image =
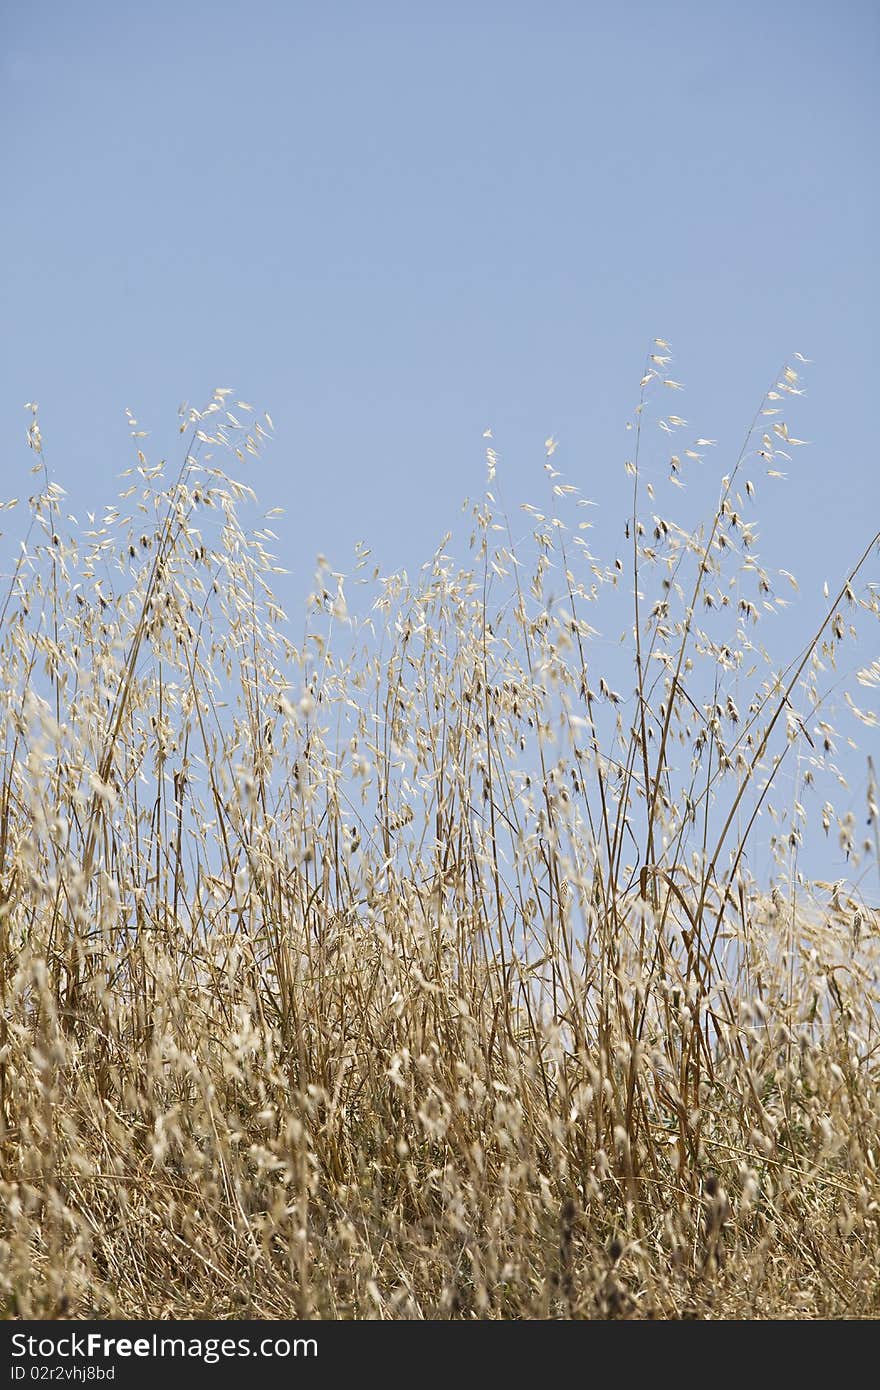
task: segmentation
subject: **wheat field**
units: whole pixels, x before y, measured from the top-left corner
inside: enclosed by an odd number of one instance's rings
[[[878,539],[867,535],[801,651],[775,651],[772,614],[793,591],[755,552],[761,493],[792,452],[801,367],[786,366],[772,382],[733,461],[666,411],[676,399],[666,344],[657,341],[644,368],[623,476],[628,520],[620,554],[602,560],[602,526],[547,440],[541,505],[503,506],[495,444],[487,443],[487,492],[469,511],[461,550],[447,537],[416,578],[378,573],[365,544],[345,577],[321,559],[302,614],[289,621],[272,592],[280,542],[246,481],[273,423],[225,391],[181,415],[177,462],[149,461],[132,418],[132,460],[119,501],[83,528],[64,517],[63,465],[51,472],[36,405],[28,407],[35,496],[7,515],[21,544],[0,600],[0,993],[0,1307],[7,1318],[658,1318],[871,1317],[880,1314],[880,1039],[877,787],[870,753],[877,686]],[[865,814],[834,810],[840,717],[851,721],[869,780]],[[816,884],[805,870],[815,830],[845,852],[849,877]],[[717,496],[701,523],[672,522],[681,483],[698,471]],[[605,604],[625,605],[628,638],[614,657],[602,640]],[[856,672],[842,700],[838,679],[853,660]]]

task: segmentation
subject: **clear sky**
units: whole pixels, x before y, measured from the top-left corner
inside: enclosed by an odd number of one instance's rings
[[[656,334],[673,342],[676,377],[688,386],[674,404],[699,433],[718,439],[717,473],[731,460],[766,385],[796,350],[815,360],[793,430],[814,443],[798,453],[791,481],[763,499],[762,558],[800,575],[803,632],[817,610],[822,579],[836,579],[880,515],[876,439],[879,10],[870,0],[644,4],[448,0],[444,3],[155,2],[151,4],[5,0],[2,23],[2,370],[0,374],[0,466],[5,494],[27,473],[23,402],[38,399],[51,469],[77,509],[98,507],[116,495],[116,475],[133,461],[123,409],[130,406],[162,451],[174,440],[178,402],[202,403],[220,385],[272,412],[278,439],[252,479],[267,507],[283,505],[282,560],[305,577],[319,548],[344,569],[356,540],[366,538],[385,567],[417,567],[485,479],[483,430],[492,427],[508,502],[537,500],[547,435],[560,438],[556,463],[599,504],[596,548],[623,529],[616,491],[645,352]]]

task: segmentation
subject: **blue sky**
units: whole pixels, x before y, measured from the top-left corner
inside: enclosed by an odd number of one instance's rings
[[[657,334],[675,346],[674,374],[688,388],[673,404],[699,433],[718,439],[717,475],[735,454],[765,386],[796,350],[815,360],[792,429],[814,443],[798,453],[789,483],[762,498],[762,557],[804,581],[786,655],[818,611],[822,580],[833,581],[866,540],[880,510],[875,437],[876,280],[879,11],[866,0],[720,4],[344,3],[101,4],[6,0],[0,75],[4,187],[0,428],[3,493],[19,491],[27,470],[22,403],[39,399],[48,459],[76,511],[115,497],[117,474],[132,461],[125,406],[153,433],[150,451],[173,449],[178,402],[202,403],[220,385],[272,412],[278,439],[252,478],[266,506],[285,506],[281,557],[292,569],[285,600],[303,591],[317,550],[345,569],[356,539],[368,539],[384,567],[417,567],[485,481],[483,430],[493,428],[507,502],[540,500],[544,438],[559,437],[558,466],[598,503],[596,548],[612,552],[625,515],[619,479],[644,355]]]

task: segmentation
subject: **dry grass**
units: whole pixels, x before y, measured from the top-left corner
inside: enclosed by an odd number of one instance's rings
[[[547,501],[520,542],[492,493],[473,510],[472,558],[462,569],[441,549],[416,583],[368,575],[366,550],[348,587],[322,563],[298,644],[270,594],[272,532],[247,535],[239,518],[249,491],[217,467],[223,451],[258,452],[267,428],[223,393],[181,419],[183,466],[175,479],[140,455],[122,502],[79,538],[61,519],[61,490],[50,481],[35,407],[29,435],[39,484],[26,543],[0,609],[3,725],[0,769],[0,1305],[8,1316],[429,1318],[873,1316],[880,1312],[879,919],[857,883],[860,862],[876,877],[877,806],[872,784],[867,848],[823,796],[834,741],[824,691],[859,619],[876,641],[877,597],[862,568],[876,562],[877,536],[854,565],[804,652],[780,671],[761,648],[756,625],[778,604],[754,549],[753,493],[794,444],[782,414],[802,388],[789,367],[766,395],[707,525],[691,530],[658,516],[652,470],[680,477],[708,447],[672,415],[646,431],[650,406],[676,399],[658,343],[633,420],[628,553],[607,567],[592,554],[575,491],[559,477],[547,442]],[[853,881],[823,888],[805,883],[797,859],[805,824],[821,817],[849,852]],[[595,635],[605,600],[629,604],[631,676],[615,679]],[[747,872],[749,847],[769,840],[777,861],[765,892]],[[771,812],[783,765],[795,772],[793,805]],[[657,441],[677,452],[660,471]],[[876,662],[859,680],[878,685]]]

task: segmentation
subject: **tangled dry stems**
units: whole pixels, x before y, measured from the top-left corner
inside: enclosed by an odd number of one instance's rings
[[[272,531],[246,532],[239,516],[250,490],[217,467],[219,452],[258,453],[268,428],[225,391],[183,417],[184,461],[176,479],[140,454],[122,501],[79,538],[61,522],[62,489],[50,480],[35,406],[29,434],[41,487],[2,612],[3,753],[0,792],[0,1297],[7,1316],[424,1318],[872,1316],[880,1311],[878,914],[855,884],[809,885],[797,865],[809,815],[835,830],[853,865],[876,856],[876,788],[871,780],[868,845],[857,844],[853,816],[801,805],[835,755],[822,681],[856,622],[878,617],[877,590],[863,584],[872,539],[802,654],[785,670],[773,669],[754,632],[777,600],[754,551],[753,484],[796,444],[779,416],[801,384],[787,367],[764,400],[707,526],[687,529],[658,516],[644,438],[647,406],[670,382],[665,344],[656,344],[633,419],[628,557],[605,566],[590,551],[575,494],[547,457],[548,503],[520,542],[492,491],[473,510],[472,561],[462,569],[441,547],[416,584],[375,574],[360,618],[366,549],[348,586],[321,561],[303,640],[295,644],[270,589]],[[631,688],[612,689],[594,617],[609,594],[630,603]],[[673,485],[711,441],[676,447],[686,422],[663,416]],[[770,843],[778,881],[764,890],[748,875],[748,847]],[[781,766],[797,765],[794,809],[772,810]],[[878,684],[876,662],[858,673],[863,686]],[[489,447],[490,489],[500,461]]]

